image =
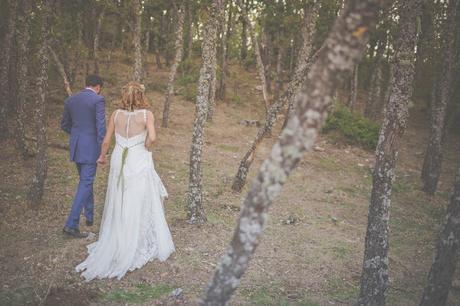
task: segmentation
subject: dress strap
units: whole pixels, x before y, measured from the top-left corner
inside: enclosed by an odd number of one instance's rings
[[[117,117],[120,110],[118,109],[117,109],[114,116],[114,124],[116,121]]]

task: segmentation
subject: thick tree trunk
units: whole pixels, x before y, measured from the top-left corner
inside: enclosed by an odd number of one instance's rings
[[[417,43],[417,17],[419,16],[422,0],[410,0],[399,3],[400,21],[399,30],[399,35],[395,43],[395,57],[393,63],[394,77],[391,82],[391,88],[389,101],[386,107],[385,117],[381,128],[378,144],[376,150],[376,160],[373,175],[373,185],[368,216],[368,223],[365,241],[365,246],[360,295],[358,301],[358,305],[385,305],[385,299],[388,286],[388,247],[389,213],[392,185],[399,145],[406,128],[408,113],[408,102],[412,95],[412,88],[414,76],[414,65],[415,59],[414,50]]]
[[[261,83],[262,91],[266,113],[268,116],[268,112],[270,104],[270,100],[267,89],[267,80],[265,72],[265,68],[264,64],[262,60],[260,46],[258,42],[256,33],[252,26],[246,7],[241,0],[236,0],[237,5],[240,7],[242,16],[246,21],[247,26],[249,30],[250,35],[256,58],[257,69]]]
[[[72,96],[72,92],[68,78],[63,65],[58,56],[52,47],[48,44],[47,43],[49,51],[51,54],[53,58],[58,69],[58,71],[61,76],[63,80],[64,86],[64,88],[68,96]]]
[[[382,100],[383,92],[382,94],[383,78],[383,56],[386,48],[387,42],[386,38],[379,42],[378,48],[374,60],[374,62],[370,71],[371,75],[370,84],[370,91],[364,111],[364,115],[368,118],[373,120],[377,119],[382,104]]]
[[[202,48],[202,65],[198,84],[195,113],[195,117],[190,155],[190,170],[188,194],[187,200],[188,212],[187,218],[189,223],[193,224],[206,222],[206,218],[202,204],[202,171],[201,164],[204,129],[211,85],[211,80],[216,68],[213,60],[216,55],[216,47],[218,23],[223,10],[223,0],[214,0],[210,9],[210,16],[205,26]]]
[[[444,34],[444,50],[442,68],[439,81],[438,94],[432,104],[431,119],[431,127],[430,140],[427,148],[425,154],[422,173],[422,177],[424,185],[422,190],[431,195],[435,193],[441,172],[443,135],[445,130],[446,113],[448,104],[451,94],[451,86],[453,82],[453,68],[455,65],[455,60],[456,52],[455,48],[456,28],[456,17],[458,0],[450,0],[448,6],[447,17]]]
[[[441,306],[445,305],[455,272],[460,249],[460,168],[459,168],[453,185],[453,189],[450,196],[445,218],[437,243],[434,259],[428,277],[427,283],[419,306],[433,306],[431,305]]]
[[[8,123],[7,121],[9,88],[11,80],[11,77],[9,73],[10,65],[10,59],[11,51],[13,43],[13,39],[16,28],[17,7],[18,1],[14,0],[10,0],[8,3],[8,27],[2,41],[2,50],[0,66],[0,95],[3,99],[0,99],[0,141],[6,138],[8,134]]]
[[[183,44],[183,36],[184,14],[184,8],[185,7],[181,6],[177,13],[177,27],[176,31],[175,52],[175,57],[174,62],[171,67],[167,89],[165,96],[163,112],[162,127],[168,128],[169,111],[171,100],[174,94],[174,85],[177,69],[179,65],[182,58]]]
[[[27,103],[28,67],[29,62],[28,45],[30,39],[30,35],[29,31],[30,25],[31,3],[30,0],[22,0],[20,3],[20,12],[18,15],[18,29],[17,33],[18,45],[18,82],[17,105],[16,130],[16,138],[18,147],[21,154],[24,159],[30,157],[31,155],[27,146],[25,127],[26,116],[25,111]]]
[[[226,305],[239,283],[259,242],[267,218],[268,208],[280,193],[283,185],[305,152],[311,149],[324,122],[327,110],[332,100],[332,94],[337,85],[353,68],[361,58],[366,46],[369,30],[375,26],[379,6],[383,5],[384,1],[374,1],[350,0],[343,13],[338,19],[325,44],[311,70],[305,83],[296,100],[295,110],[286,128],[272,149],[270,156],[264,161],[256,178],[243,204],[241,214],[228,250],[223,256],[200,304],[205,305]]]
[[[358,84],[358,75],[359,67],[360,66],[356,65],[353,70],[350,80],[350,90],[347,105],[350,110],[353,111],[356,105],[357,98]]]
[[[211,75],[208,104],[207,114],[206,119],[208,122],[212,122],[214,113],[215,101],[217,85],[217,70],[216,72],[217,65],[217,54],[215,54],[213,60],[212,58],[212,63],[213,67],[216,67],[216,68],[212,70],[212,75]]]
[[[142,82],[143,80],[142,52],[141,40],[142,30],[142,16],[141,5],[140,0],[132,0],[132,4],[135,18],[134,23],[133,35],[134,55],[134,65],[133,80],[137,82]]]
[[[217,98],[223,101],[225,100],[226,92],[226,85],[227,67],[229,43],[230,37],[232,32],[233,12],[233,8],[231,0],[229,4],[228,14],[228,18],[225,32],[222,36],[222,43],[221,68],[219,82],[217,93]]]
[[[233,181],[232,188],[235,192],[240,192],[245,185],[250,166],[254,160],[257,148],[265,137],[270,134],[276,121],[277,115],[279,112],[287,103],[292,104],[296,95],[305,79],[310,68],[316,59],[319,52],[319,50],[315,55],[310,57],[312,46],[312,41],[311,39],[315,30],[315,15],[319,5],[317,1],[313,7],[307,7],[305,11],[305,20],[303,26],[303,34],[304,38],[302,46],[298,56],[295,72],[284,93],[277,101],[270,106],[264,125],[258,132],[258,134],[240,163],[237,173]]]
[[[29,191],[28,196],[29,201],[35,206],[41,204],[44,189],[44,185],[47,174],[47,164],[48,160],[47,149],[47,132],[46,97],[48,78],[48,67],[49,35],[49,28],[50,24],[49,20],[50,14],[50,0],[44,0],[43,3],[41,43],[40,49],[38,54],[39,62],[39,75],[37,79],[37,92],[35,109],[35,113],[34,111],[37,133],[37,151],[35,165],[35,171]]]
[[[101,11],[98,16],[96,26],[94,37],[93,46],[93,50],[94,70],[95,74],[99,74],[100,73],[99,64],[99,59],[98,55],[100,36],[101,30],[104,17],[105,13],[105,8],[102,8]]]

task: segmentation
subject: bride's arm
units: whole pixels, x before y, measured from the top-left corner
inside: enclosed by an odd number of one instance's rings
[[[148,133],[147,136],[145,143],[145,146],[148,147],[156,140],[156,133],[154,125],[154,117],[152,112],[148,111],[147,114],[147,120],[146,125]]]
[[[101,153],[97,161],[97,163],[101,164],[105,164],[106,162],[106,157],[111,141],[114,131],[115,127],[114,126],[114,120],[115,112],[113,112],[109,121],[108,128],[102,143],[101,148]]]

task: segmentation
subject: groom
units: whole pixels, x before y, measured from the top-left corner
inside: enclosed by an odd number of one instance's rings
[[[87,84],[85,89],[70,97],[65,102],[64,111],[61,123],[61,127],[66,133],[70,134],[70,160],[75,162],[80,178],[77,190],[69,216],[63,230],[64,234],[77,238],[83,238],[88,236],[88,233],[80,232],[79,227],[80,216],[83,209],[86,220],[86,225],[89,226],[93,225],[93,213],[94,207],[93,184],[96,171],[96,161],[99,156],[102,142],[106,132],[105,117],[105,102],[104,97],[100,95],[103,84],[102,79],[96,75],[88,75],[85,82]]]

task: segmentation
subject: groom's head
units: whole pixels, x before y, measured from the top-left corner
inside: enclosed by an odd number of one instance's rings
[[[89,87],[96,91],[97,94],[100,94],[103,84],[103,80],[97,75],[91,74],[86,77],[85,84],[86,87]]]

